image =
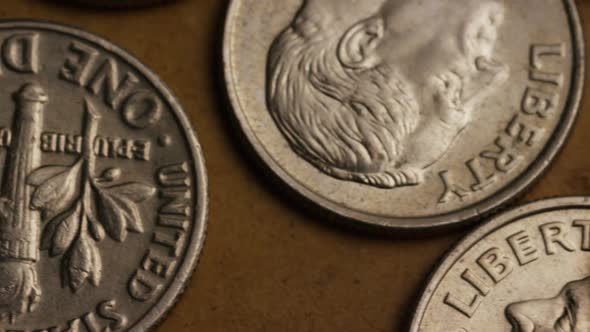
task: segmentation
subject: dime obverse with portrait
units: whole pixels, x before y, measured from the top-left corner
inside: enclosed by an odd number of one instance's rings
[[[511,332],[590,332],[590,197],[569,197],[540,201],[522,206],[496,216],[469,235],[445,257],[428,283],[417,309],[409,332]]]
[[[0,100],[4,109],[0,114],[0,319],[0,331],[145,331],[154,326],[174,304],[185,287],[196,265],[205,238],[207,199],[205,167],[197,139],[179,103],[159,79],[135,58],[111,43],[83,31],[50,23],[30,21],[1,21],[0,26]]]
[[[584,65],[582,32],[574,1],[531,0],[515,1],[486,0],[428,1],[396,0],[233,0],[229,8],[224,39],[224,71],[228,94],[242,137],[265,167],[301,198],[345,220],[385,230],[413,230],[447,226],[472,220],[503,205],[530,186],[549,165],[565,141],[576,117],[582,90]]]

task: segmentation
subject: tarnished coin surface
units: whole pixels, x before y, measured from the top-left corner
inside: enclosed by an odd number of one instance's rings
[[[523,206],[497,216],[471,234],[449,253],[430,280],[420,301],[410,332],[581,332],[590,331],[590,197],[572,197],[545,200]]]
[[[573,0],[537,0],[508,1],[492,0],[422,1],[404,0],[233,0],[229,9],[224,40],[224,71],[229,97],[244,138],[262,162],[300,197],[344,219],[389,230],[431,228],[466,221],[494,210],[527,188],[546,168],[563,144],[575,119],[581,94],[583,75],[583,42],[579,20]]]
[[[185,286],[196,265],[205,235],[207,198],[205,170],[198,142],[179,104],[159,79],[137,60],[111,43],[85,32],[54,24],[29,21],[0,21],[0,102],[4,106],[0,116],[0,325],[0,331],[145,331],[159,321],[175,302]]]

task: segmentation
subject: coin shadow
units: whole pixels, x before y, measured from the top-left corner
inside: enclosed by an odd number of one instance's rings
[[[398,332],[405,331],[410,331],[413,322],[417,317],[417,310],[423,295],[431,281],[435,273],[438,271],[439,267],[445,260],[456,248],[460,244],[464,234],[462,233],[469,233],[474,230],[470,229],[460,233],[462,235],[445,249],[430,266],[430,270],[419,278],[418,286],[412,291],[412,295],[406,300],[404,301],[403,312],[398,316],[405,318],[397,321],[394,318],[394,322],[392,325],[392,331]]]
[[[430,281],[432,274],[435,272],[442,261],[451,250],[447,249],[449,250],[439,257],[436,262],[432,267],[430,272],[424,275],[420,280],[418,284],[419,286],[412,292],[412,296],[407,299],[402,307],[403,311],[400,316],[405,318],[394,322],[392,326],[392,331],[400,332],[403,331],[409,331],[412,326],[412,323],[417,313],[416,311],[420,301],[422,295]],[[454,249],[454,245],[450,247]]]

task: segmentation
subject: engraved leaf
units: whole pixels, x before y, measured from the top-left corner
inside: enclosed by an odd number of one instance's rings
[[[119,168],[109,168],[104,171],[103,172],[98,180],[100,182],[110,182],[118,180],[121,176],[123,171]]]
[[[119,242],[123,242],[127,236],[127,228],[125,212],[123,210],[112,196],[105,191],[99,190],[99,196],[97,204],[99,217],[100,221],[104,227],[107,234],[113,239]]]
[[[37,187],[39,186],[51,178],[68,171],[68,167],[61,165],[56,166],[56,165],[47,166],[41,167],[34,171],[28,176],[27,181],[28,184]]]
[[[58,214],[62,212],[60,210],[68,207],[74,201],[79,190],[80,173],[83,161],[82,159],[67,171],[50,178],[39,186],[38,187],[33,194],[31,205],[34,208],[52,211]]]
[[[70,288],[76,293],[89,277],[92,267],[92,254],[93,256],[91,245],[89,240],[86,235],[81,235],[72,247],[70,256],[68,269],[69,283]]]
[[[144,201],[152,197],[155,193],[156,189],[152,186],[140,183],[133,182],[131,183],[127,183],[107,188],[110,193],[117,196],[121,197],[125,197],[134,202],[139,203]]]
[[[90,283],[97,288],[100,284],[102,276],[103,266],[102,262],[102,258],[98,249],[94,243],[90,242],[89,241],[89,245],[91,253],[91,269],[89,277]]]
[[[93,184],[94,183],[89,182],[88,191],[86,194],[85,206],[86,208],[86,215],[89,221],[93,221],[96,222],[100,219],[97,211],[101,208],[100,201],[101,190]]]
[[[52,248],[53,244],[53,240],[57,229],[64,220],[70,217],[74,213],[77,208],[77,206],[64,212],[55,217],[48,222],[44,228],[41,240],[40,250],[48,250]]]
[[[63,220],[62,218],[61,220],[62,215],[60,215],[49,222],[45,227],[42,235],[40,249],[43,250],[49,250],[52,246],[53,238],[55,234],[57,227]],[[65,213],[64,214],[72,213],[69,211]]]
[[[103,241],[106,235],[104,227],[97,221],[91,213],[87,213],[88,227],[89,232],[93,239],[97,241]]]
[[[80,213],[81,209],[80,204],[76,204],[76,206],[73,211],[69,216],[65,218],[56,226],[55,233],[53,237],[53,244],[51,247],[51,251],[50,255],[53,257],[64,254],[68,248],[69,248],[76,237],[78,233],[80,226]]]
[[[137,233],[142,233],[144,231],[139,210],[136,204],[132,201],[122,196],[112,195],[113,200],[117,203],[120,209],[122,210],[128,230]]]

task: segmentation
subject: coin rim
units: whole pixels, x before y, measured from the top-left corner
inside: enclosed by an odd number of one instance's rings
[[[33,29],[46,30],[64,34],[87,41],[103,48],[104,52],[114,54],[146,78],[146,80],[156,88],[159,95],[163,97],[169,105],[172,112],[176,119],[182,133],[186,138],[191,155],[191,159],[193,166],[195,191],[194,222],[193,231],[190,235],[190,241],[185,249],[186,253],[173,280],[157,302],[147,311],[143,314],[142,318],[127,329],[132,332],[140,332],[150,330],[158,325],[175,305],[190,282],[190,278],[195,270],[202,252],[207,232],[208,214],[208,184],[205,163],[201,147],[197,139],[196,133],[178,100],[160,78],[132,54],[104,38],[76,27],[43,20],[23,19],[9,19],[0,21],[0,28],[7,29]]]
[[[252,151],[259,164],[281,183],[281,187],[294,197],[300,199],[305,204],[318,208],[341,221],[358,226],[363,226],[371,230],[386,232],[395,232],[437,230],[471,223],[499,209],[523,193],[540,178],[557,156],[570,134],[578,114],[583,93],[585,74],[585,43],[583,30],[577,8],[573,0],[563,0],[572,37],[573,57],[573,68],[572,83],[561,119],[552,136],[537,158],[516,178],[494,194],[471,205],[453,212],[433,216],[404,218],[380,216],[341,206],[307,188],[279,166],[266,150],[249,125],[242,107],[232,67],[233,31],[241,0],[231,0],[226,15],[223,36],[222,54],[223,80],[233,119],[241,134],[245,139],[247,148]]]
[[[525,204],[515,208],[506,211],[490,219],[462,239],[445,254],[429,277],[426,283],[412,319],[409,332],[418,332],[428,305],[429,305],[433,295],[448,272],[465,253],[480,240],[482,240],[491,233],[515,221],[535,215],[553,211],[566,210],[578,208],[590,209],[590,196],[566,196],[568,197],[547,198]]]

